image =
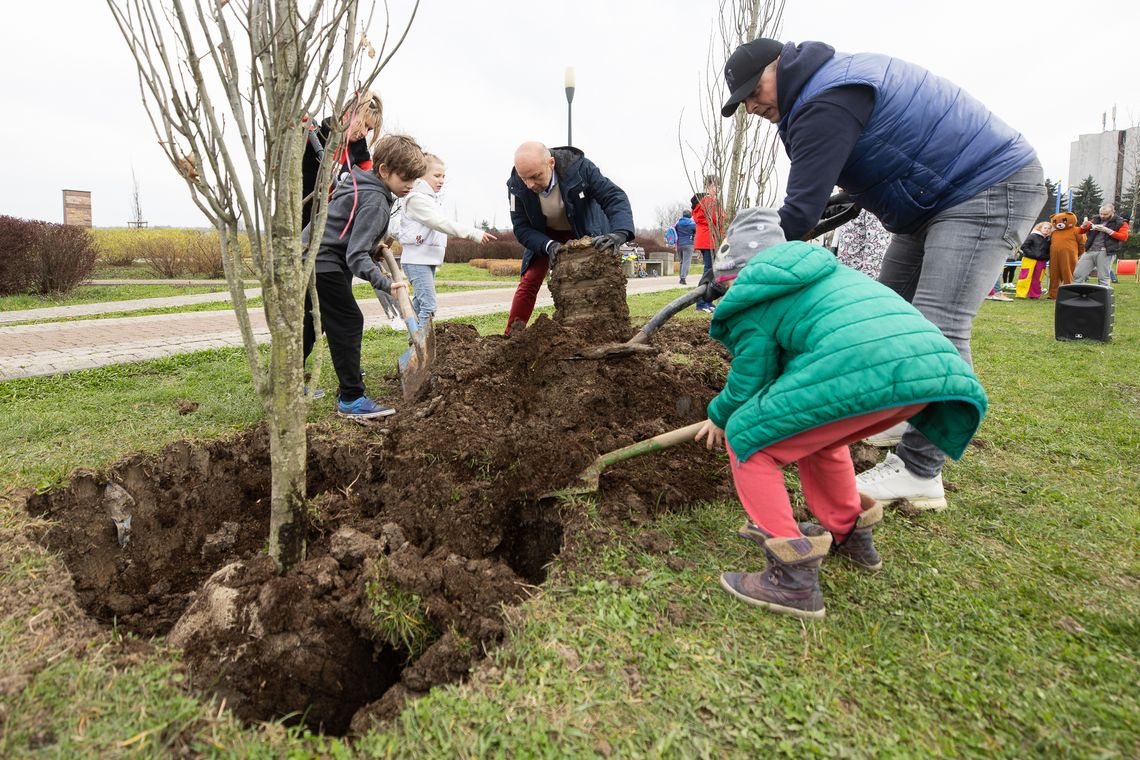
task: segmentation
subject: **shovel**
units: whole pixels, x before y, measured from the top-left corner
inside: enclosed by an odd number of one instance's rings
[[[405,402],[414,403],[425,383],[429,380],[435,352],[434,335],[430,324],[422,326],[418,325],[413,307],[406,287],[395,291],[400,314],[406,325],[409,338],[409,348],[398,358],[398,370]],[[389,248],[381,243],[379,247],[393,279],[399,282],[406,281]]]
[[[564,498],[569,496],[594,494],[598,491],[600,475],[608,466],[645,454],[658,452],[684,442],[692,440],[705,422],[701,421],[682,427],[598,456],[568,487],[542,495],[539,499],[552,498]]]
[[[700,301],[706,294],[707,277],[711,277],[711,270],[703,275],[699,286],[666,305],[629,340],[624,343],[611,343],[586,350],[569,358],[581,360],[596,360],[622,357],[637,353],[651,353],[657,350],[648,344],[651,335],[665,322],[673,316]],[[837,193],[830,198],[819,223],[801,239],[807,241],[831,231],[855,218],[861,210],[846,193]]]

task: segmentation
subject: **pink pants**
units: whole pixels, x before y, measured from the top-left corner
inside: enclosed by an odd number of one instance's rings
[[[550,259],[544,255],[534,255],[526,271],[522,276],[513,298],[504,335],[509,335],[511,326],[516,320],[522,320],[524,324],[528,322],[533,312],[538,295],[545,277],[549,270]]]
[[[756,525],[773,537],[801,537],[785,486],[782,468],[792,462],[796,462],[807,507],[823,526],[841,541],[849,534],[862,510],[848,444],[878,433],[898,423],[909,419],[924,408],[925,403],[890,408],[826,424],[803,432],[755,452],[741,463],[726,442],[736,489],[747,514]]]

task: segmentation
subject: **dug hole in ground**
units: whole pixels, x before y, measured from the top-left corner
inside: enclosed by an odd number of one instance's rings
[[[504,611],[525,601],[546,579],[549,563],[588,568],[593,551],[665,511],[683,511],[701,501],[733,497],[726,457],[687,444],[606,470],[596,502],[541,498],[570,483],[600,454],[703,419],[706,405],[723,384],[730,357],[707,336],[705,319],[667,323],[651,340],[659,352],[598,361],[572,361],[583,349],[632,336],[620,262],[571,245],[550,279],[557,311],[509,337],[481,337],[466,324],[441,324],[430,386],[413,405],[401,403],[395,373],[388,377],[389,402],[400,410],[377,427],[319,423],[308,428],[308,559],[288,573],[278,575],[264,551],[268,533],[270,477],[268,437],[262,427],[223,440],[173,443],[158,454],[134,454],[101,471],[77,470],[62,490],[30,496],[27,511],[47,521],[36,540],[61,556],[68,572],[42,578],[42,593],[72,598],[84,612],[69,623],[79,637],[96,625],[136,634],[131,647],[179,646],[192,690],[216,697],[246,721],[285,719],[331,735],[361,734],[434,686],[463,679],[506,635]],[[669,553],[668,539],[641,541],[648,550]]]

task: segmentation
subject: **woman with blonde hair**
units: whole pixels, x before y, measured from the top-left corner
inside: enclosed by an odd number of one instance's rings
[[[1050,237],[1054,228],[1049,221],[1043,221],[1036,225],[1021,246],[1020,250],[1023,257],[1016,289],[1016,296],[1020,298],[1038,299],[1042,296],[1041,280],[1050,256]]]

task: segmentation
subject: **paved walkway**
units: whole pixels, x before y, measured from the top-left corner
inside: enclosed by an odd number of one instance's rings
[[[118,363],[138,361],[213,348],[243,345],[236,318],[232,311],[210,311],[0,327],[0,380],[60,373]],[[514,286],[439,294],[438,319],[509,311]],[[628,294],[646,293],[680,287],[673,276],[628,280]],[[374,299],[359,301],[368,327],[386,324],[381,305]],[[250,309],[254,332],[259,341],[267,341],[269,336],[261,309]],[[538,307],[553,305],[552,298],[544,285],[537,302]],[[42,318],[22,316],[19,321]],[[122,310],[120,303],[108,311]],[[154,301],[169,301],[175,299],[142,299]],[[27,315],[26,311],[5,313]],[[201,297],[185,296],[177,299]]]
[[[227,289],[218,292],[187,295],[124,300],[10,311],[0,311],[0,325],[41,320],[68,319],[81,316],[174,307],[217,302],[227,302],[231,299]],[[119,281],[89,281],[93,285],[119,285],[123,284],[146,285],[160,284],[184,286],[201,285],[225,285],[224,281],[203,280],[199,281],[127,280]],[[502,287],[501,283],[485,281],[437,281],[437,285],[468,287]],[[249,288],[244,291],[247,300],[260,296],[261,288]],[[354,280],[358,284],[363,284],[364,280]]]

